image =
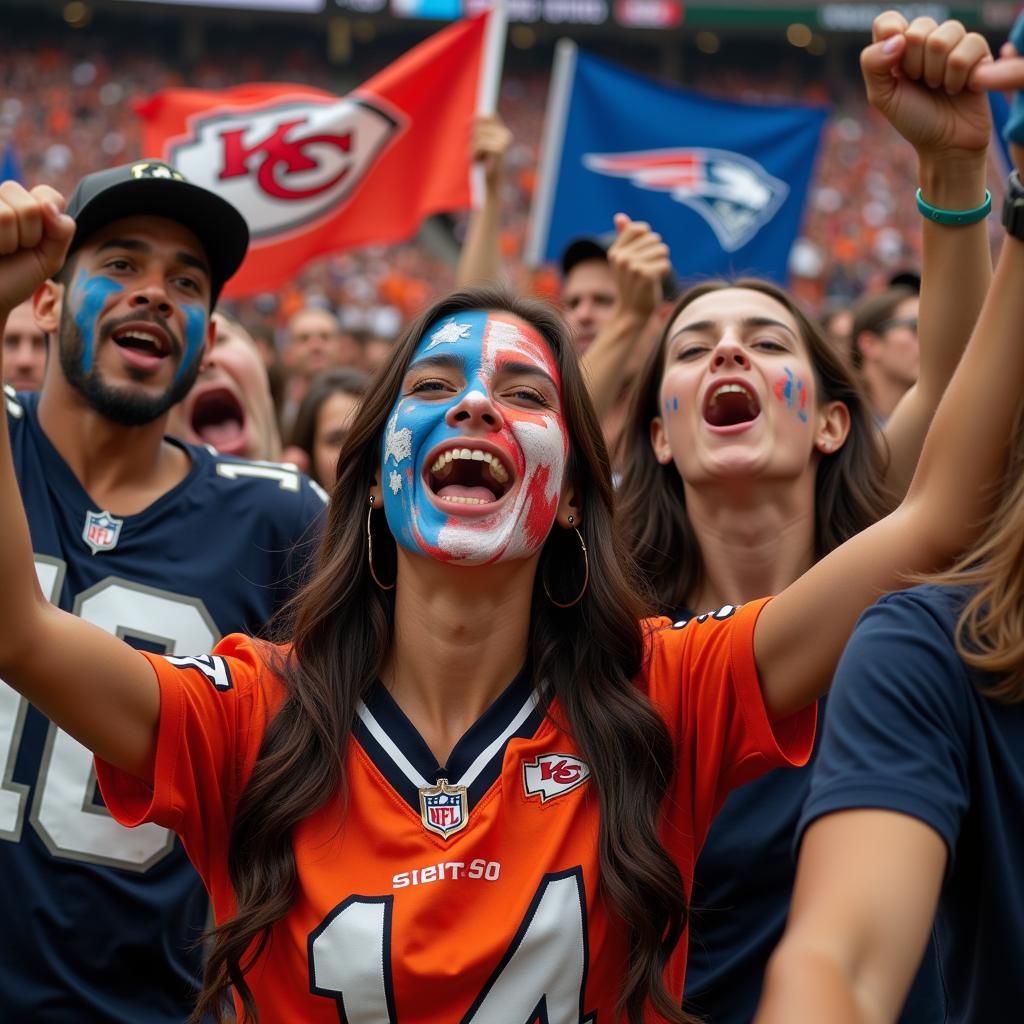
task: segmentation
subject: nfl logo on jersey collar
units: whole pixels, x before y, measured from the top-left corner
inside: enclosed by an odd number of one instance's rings
[[[124,520],[115,517],[105,511],[87,513],[82,534],[82,538],[89,547],[93,555],[103,551],[109,551],[116,547]]]
[[[419,792],[422,820],[424,827],[446,839],[451,835],[462,830],[468,822],[468,795],[466,786],[450,786],[447,779],[440,778],[436,787],[421,788]]]

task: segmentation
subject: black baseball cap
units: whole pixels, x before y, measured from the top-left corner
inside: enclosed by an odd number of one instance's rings
[[[581,236],[570,241],[566,246],[561,255],[561,269],[563,278],[567,276],[576,265],[587,261],[596,259],[606,261],[608,250],[616,237],[616,233],[612,232],[603,236]]]
[[[563,281],[577,265],[590,260],[598,260],[607,261],[608,251],[616,237],[616,231],[599,236],[580,236],[570,241],[562,251],[560,263]],[[662,292],[664,301],[672,301],[679,295],[679,283],[673,271],[669,269],[662,281]]]
[[[202,245],[210,265],[212,302],[216,302],[223,286],[239,267],[247,252],[250,234],[245,219],[233,205],[208,189],[188,182],[182,173],[169,164],[156,160],[140,160],[87,175],[78,184],[67,203],[66,213],[76,220],[76,231],[68,253],[73,252],[100,228],[113,221],[136,215],[156,215],[181,223],[195,234]]]

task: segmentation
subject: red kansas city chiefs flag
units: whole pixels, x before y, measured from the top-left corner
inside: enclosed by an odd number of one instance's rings
[[[210,188],[234,204],[247,219],[252,239],[248,257],[224,290],[227,297],[278,289],[317,255],[367,244],[404,240],[414,234],[422,220],[433,213],[467,208],[470,204],[469,134],[478,99],[489,13],[455,23],[424,41],[343,99],[302,85],[259,83],[217,92],[174,88],[155,95],[137,107],[145,122],[143,138],[144,155],[160,157],[176,166],[191,182]]]

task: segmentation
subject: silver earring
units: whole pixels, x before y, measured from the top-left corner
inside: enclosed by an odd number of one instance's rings
[[[395,583],[388,585],[384,585],[377,576],[373,563],[373,551],[372,538],[371,519],[374,509],[375,497],[370,494],[366,528],[367,532],[368,558],[369,571],[373,580],[379,588],[385,591],[394,589]]]

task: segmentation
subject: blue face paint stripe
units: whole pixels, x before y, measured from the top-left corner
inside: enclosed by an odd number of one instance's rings
[[[73,318],[82,340],[81,369],[84,374],[89,374],[94,366],[96,324],[103,307],[110,296],[123,291],[123,286],[109,278],[99,275],[91,276],[82,268],[76,277],[72,294],[73,305],[77,305]]]
[[[202,306],[182,303],[182,308],[186,321],[186,329],[185,334],[186,348],[175,376],[175,381],[181,378],[194,362],[202,348],[205,338],[208,319],[206,310]]]

